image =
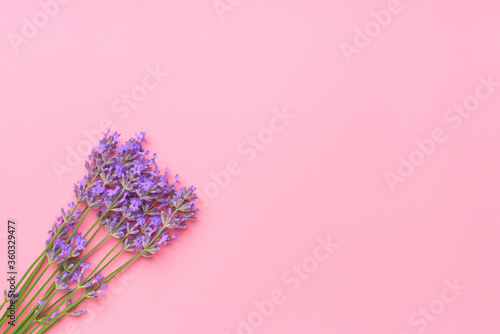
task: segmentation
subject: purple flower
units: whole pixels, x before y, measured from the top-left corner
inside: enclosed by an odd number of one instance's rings
[[[140,182],[138,186],[139,186],[139,190],[146,193],[150,191],[155,185],[150,178],[143,178]]]
[[[107,284],[103,284],[101,283],[104,279],[105,277],[99,273],[100,274],[97,274],[95,278],[86,284],[85,285],[85,296],[89,298],[98,298],[98,293],[102,293],[104,294],[107,287],[108,287]]]
[[[98,197],[98,196],[95,192],[91,191],[90,191],[85,194],[85,200],[87,204],[90,208],[98,208],[104,203],[104,199],[102,197]]]
[[[104,277],[101,273],[97,274],[95,278],[91,281],[92,284],[97,285],[104,279]]]
[[[69,315],[74,316],[78,316],[82,314],[86,314],[88,312],[85,310],[76,310],[78,311],[73,311],[68,313]]]
[[[140,226],[141,226],[145,224],[146,222],[146,216],[138,216],[136,219],[136,221],[139,227]]]
[[[135,249],[134,242],[134,238],[127,238],[123,240],[123,249],[124,251],[133,252],[139,252],[137,251],[139,250]]]
[[[137,198],[131,198],[130,203],[130,207],[129,205],[130,210],[136,212],[134,211],[139,211],[139,207],[141,206],[143,201],[141,199]]]
[[[102,154],[107,148],[107,146],[104,142],[100,142],[98,146],[94,148],[94,152]]]
[[[102,194],[106,189],[102,184],[102,183],[99,179],[90,190],[90,193],[96,197]]]
[[[170,242],[171,237],[172,238],[168,233],[164,232],[163,232],[161,236],[161,237],[158,242],[159,244],[163,243],[165,245]]]
[[[146,134],[145,132],[141,132],[138,134],[136,134],[137,138],[140,143],[145,142],[146,142],[145,138]]]
[[[9,302],[13,301],[12,302],[19,300],[18,299],[19,292],[13,292],[12,290],[6,291],[8,290],[4,290],[4,300]]]
[[[132,241],[133,246],[140,250],[141,248],[142,250],[142,237],[143,239],[142,235],[138,235],[133,238],[133,243]]]
[[[111,208],[114,211],[121,211],[126,207],[128,200],[129,193],[126,190],[123,195],[120,198]]]
[[[137,160],[134,160],[133,166],[131,169],[132,173],[136,175],[141,175],[141,174],[146,167],[139,159],[135,159]]]
[[[85,182],[83,179],[74,184],[74,192],[78,203],[82,203],[85,202],[86,192],[86,190],[84,186]]]
[[[56,234],[59,238],[64,239],[67,235],[68,233],[74,229],[74,225],[72,224],[62,224],[64,223],[62,217],[57,217],[55,223],[54,221],[52,229],[48,231],[49,235],[49,239],[46,240],[46,245],[50,245],[48,244],[53,241],[56,236]]]
[[[108,286],[107,284],[103,284],[102,286],[101,284],[101,288],[96,292],[99,293],[105,294],[105,290],[109,287]]]
[[[61,210],[62,214],[61,216],[63,220],[66,224],[73,224],[77,222],[78,222],[78,217],[81,213],[81,211],[80,210],[76,210],[72,211],[75,206],[74,202],[70,202],[69,204],[68,202],[68,209],[66,212],[62,207]]]
[[[56,290],[61,291],[73,291],[73,289],[69,288],[67,281],[66,283],[65,281],[69,274],[68,272],[65,272],[61,277],[58,272],[56,275],[55,282],[55,286]]]
[[[114,174],[117,178],[119,178],[123,176],[125,171],[126,171],[126,167],[124,165],[117,161],[113,161],[115,162],[112,165],[112,169],[113,167],[115,171]]]
[[[74,236],[71,239],[71,240],[70,244],[73,245],[71,250],[69,254],[69,257],[78,257],[83,250],[85,249],[85,245],[88,241],[84,238],[83,238],[80,232],[76,232]]]
[[[151,222],[151,219],[150,221],[140,227],[140,232],[144,235],[148,236],[148,237],[155,233],[158,229],[158,226],[155,224]]]
[[[71,245],[67,243],[62,239],[58,237],[56,237],[53,244],[51,248],[46,254],[49,264],[57,263],[59,264],[63,262],[68,256],[71,250]]]
[[[84,272],[84,271],[90,267],[90,262],[82,262],[73,272],[70,277],[68,281],[68,284],[74,281],[77,281],[79,284],[83,278]]]
[[[136,229],[141,226],[139,223],[136,223],[132,225],[129,221],[125,226],[126,226],[126,230],[128,235],[133,235],[138,233],[140,232]]]
[[[105,196],[111,198],[109,199],[114,199],[119,192],[120,188],[117,186],[112,189],[107,189],[105,195]]]
[[[47,320],[45,323],[48,323],[57,316],[60,312],[59,310],[56,310]]]

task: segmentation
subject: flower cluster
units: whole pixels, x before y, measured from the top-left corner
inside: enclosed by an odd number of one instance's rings
[[[74,184],[76,203],[68,203],[67,209],[62,208],[60,216],[56,218],[46,242],[46,248],[41,258],[38,269],[46,258],[48,265],[57,264],[57,269],[53,276],[52,285],[34,308],[22,322],[19,330],[30,328],[34,322],[38,323],[35,329],[44,324],[50,324],[42,333],[67,314],[77,316],[87,312],[83,310],[74,310],[85,299],[95,299],[106,290],[109,281],[138,257],[150,257],[177,237],[178,233],[187,227],[189,221],[197,219],[195,202],[197,198],[194,186],[180,187],[179,176],[170,177],[166,168],[162,173],[156,162],[156,153],[149,157],[149,151],[142,146],[146,142],[144,131],[120,145],[118,132],[112,134],[107,130],[97,146],[93,148],[85,165],[87,172],[84,178]],[[92,266],[86,259],[95,249],[87,249],[100,227],[107,231],[107,235],[96,247],[110,238],[115,240],[115,246],[88,275],[85,271]],[[102,271],[122,252],[129,252],[133,258],[105,277]],[[94,208],[97,212],[97,220],[84,236],[80,233],[79,229],[88,212]],[[99,267],[117,246],[121,246],[121,251],[106,264]],[[49,303],[56,293],[68,295],[62,302]],[[71,297],[78,291],[82,291],[80,298],[73,303]],[[26,298],[22,287],[22,302]],[[87,238],[90,233],[94,234]]]
[[[120,239],[124,250],[131,252],[139,252],[144,251],[142,255],[148,257],[159,249],[159,243],[167,244],[175,235],[168,232],[173,229],[184,229],[188,220],[196,220],[195,214],[198,210],[193,202],[197,199],[194,186],[175,189],[179,182],[178,174],[171,180],[168,175],[168,168],[162,175],[158,166],[155,161],[156,154],[151,158],[147,158],[149,151],[144,149],[142,145],[146,140],[143,132],[130,139],[122,145],[117,146],[118,134],[110,135],[108,131],[97,147],[93,149],[86,166],[88,173],[82,180],[75,184],[75,194],[79,201],[99,210],[99,216],[103,218],[100,223],[113,237]],[[155,239],[157,233],[161,234]]]

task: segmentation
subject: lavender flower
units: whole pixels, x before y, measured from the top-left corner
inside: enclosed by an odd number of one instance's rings
[[[55,282],[55,286],[56,290],[61,291],[74,291],[68,285],[67,281],[66,283],[65,281],[69,274],[70,273],[66,272],[64,274],[60,276],[58,272],[56,275]]]
[[[45,323],[48,323],[56,317],[60,312],[60,310],[56,310],[46,321]]]
[[[63,220],[66,224],[73,224],[77,222],[78,222],[78,217],[81,213],[81,211],[79,210],[75,210],[71,215],[71,210],[72,212],[75,207],[75,205],[73,202],[69,202],[71,203],[68,203],[68,210],[65,212],[63,208],[61,208],[62,215],[61,216]]]
[[[90,262],[83,262],[81,263],[80,263],[77,269],[72,273],[68,282],[68,284],[74,281],[77,281],[79,285],[83,278],[83,277],[85,270],[89,268],[90,266]]]
[[[78,257],[83,250],[85,249],[85,245],[87,241],[85,238],[83,238],[80,232],[76,232],[76,233],[71,239],[70,245],[72,245],[72,249],[69,253],[69,257]]]
[[[68,209],[66,212],[63,207],[61,210],[62,215],[56,218],[52,228],[49,232],[49,239],[47,239],[46,244],[47,245],[54,241],[54,238],[57,237],[64,239],[67,235],[70,232],[75,229],[75,225],[79,220],[79,216],[81,215],[81,211],[77,209],[74,211],[75,205],[72,201],[68,205]]]
[[[94,299],[99,298],[99,293],[105,294],[105,291],[109,285],[105,284],[100,283],[104,280],[104,275],[103,277],[101,274],[97,274],[95,278],[86,284],[85,291],[84,295],[88,298],[92,298]]]
[[[78,311],[73,311],[68,313],[69,315],[74,316],[78,316],[82,314],[86,314],[88,312],[85,310],[76,310]]]
[[[46,254],[49,264],[57,263],[59,264],[63,262],[68,256],[71,250],[71,245],[67,243],[62,239],[58,237],[56,237],[53,244],[51,248]]]
[[[18,300],[19,292],[14,292],[14,293],[10,291],[5,290],[3,291],[4,295],[4,301],[7,302],[14,302]]]

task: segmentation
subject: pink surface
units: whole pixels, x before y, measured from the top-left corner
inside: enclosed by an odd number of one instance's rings
[[[111,126],[126,138],[140,131],[148,132],[148,148],[159,155],[158,163],[181,175],[183,184],[195,184],[204,198],[198,220],[156,259],[140,261],[113,285],[109,294],[98,303],[87,302],[88,315],[62,322],[52,333],[277,333],[360,334],[469,333],[496,334],[500,332],[499,208],[500,162],[500,44],[498,39],[500,3],[492,1],[229,1],[137,1],[81,2],[44,6],[54,1],[3,1],[0,12],[0,109],[2,113],[0,249],[4,249],[7,217],[17,220],[19,266],[25,269],[40,250],[59,207],[73,199],[72,184],[85,173],[81,158],[90,152],[89,139],[101,127]]]

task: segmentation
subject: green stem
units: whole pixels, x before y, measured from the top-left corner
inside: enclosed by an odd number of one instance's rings
[[[24,274],[18,283],[17,282],[16,289],[23,282],[27,275],[35,265],[45,254],[52,246],[55,239],[55,237],[59,236],[65,226],[65,222],[63,222],[58,230],[55,234],[53,239],[52,240],[46,247],[46,248],[31,265],[28,269]],[[68,215],[71,216],[75,211],[78,205],[78,202],[73,208]],[[80,219],[86,210],[88,213],[88,206],[87,206],[78,218]]]
[[[111,233],[115,232],[123,222],[125,219],[123,218],[117,225],[110,234],[109,234],[104,238],[86,254],[79,260],[75,263],[73,268],[69,273],[70,276],[78,267],[81,263],[107,240],[111,235]],[[53,296],[51,296],[47,301],[46,299],[46,304],[48,304]],[[55,286],[52,284],[51,288]],[[117,245],[120,244],[118,241]],[[45,285],[49,282],[47,281]],[[54,303],[55,304],[58,302]]]
[[[72,291],[71,291],[64,295],[60,298],[54,304],[50,306],[49,310],[53,307],[55,311],[57,309],[66,302],[70,298],[80,289],[76,288]],[[40,322],[43,323],[51,316],[52,311],[48,311],[50,312],[47,312],[46,316],[41,319]],[[79,299],[85,296],[86,295],[82,295]],[[59,317],[61,314],[58,315],[58,316]],[[70,305],[73,306],[73,305],[74,304]]]
[[[127,267],[137,260],[140,256],[144,254],[146,249],[148,249],[157,239],[166,228],[164,225],[155,235],[148,245],[131,259],[110,274],[101,284],[101,285],[108,282],[119,274]],[[38,333],[44,333],[54,326],[58,322],[72,309],[79,305],[87,297],[84,295],[78,299],[78,301],[69,306]],[[102,240],[83,257],[78,262],[72,270],[73,272],[78,266],[87,256],[93,252],[112,235],[111,233]],[[59,302],[59,303],[55,308],[59,307],[63,303],[69,299],[78,289],[76,289],[57,300],[49,309],[53,307]],[[103,262],[116,248],[120,242],[118,242],[99,263],[84,282],[87,282],[90,277]],[[102,270],[115,260],[124,250],[122,249],[100,270]],[[48,312],[47,316],[41,320],[41,322],[30,332],[32,333],[50,316],[50,312]],[[28,330],[36,319],[30,321],[27,325]],[[102,219],[109,210],[102,214],[98,221]],[[124,221],[122,219],[116,228]],[[89,241],[95,237],[96,232]],[[123,190],[117,198],[118,199],[123,192]],[[26,325],[25,324],[21,330],[23,330]],[[174,215],[177,210],[171,214]],[[90,230],[85,234],[88,235]],[[98,223],[96,222],[92,228]],[[171,227],[167,230],[170,231]]]
[[[137,254],[131,259],[114,271],[109,275],[107,277],[102,283],[103,284],[108,282],[136,260],[146,251],[143,250]],[[38,333],[45,333],[45,331],[49,329],[64,317],[65,313],[60,313],[52,324]],[[165,228],[162,228],[157,235],[153,238],[149,244],[151,245]],[[106,266],[110,264],[114,259],[123,252],[123,249],[113,257],[106,265]],[[68,299],[74,294],[76,290],[68,294],[62,302],[66,301]],[[92,278],[88,278],[84,281],[86,282]],[[45,317],[42,321],[46,321]],[[56,308],[62,304],[60,303]]]
[[[19,282],[18,282],[16,286],[16,291],[19,286],[24,280],[28,274],[33,268],[44,256],[47,249],[41,253],[38,257],[30,266],[21,278]]]
[[[29,293],[38,282],[43,275],[49,267],[49,265],[47,265],[40,276],[37,279],[34,283],[29,292],[25,295],[23,295],[22,299],[19,300],[19,304],[17,305],[20,305],[20,304],[29,294]],[[16,314],[16,315],[17,320],[31,303],[33,300],[33,298],[19,314]],[[5,334],[10,330],[12,326],[11,327],[7,327],[3,333],[4,334]],[[38,291],[40,292],[43,287]],[[20,307],[18,306],[15,308]],[[33,297],[34,298],[37,296]]]
[[[24,294],[24,290],[27,288],[32,281],[34,277],[38,272],[44,261],[43,259],[37,266],[35,270],[31,273],[27,281],[25,282],[29,285],[23,285],[20,291],[19,290],[18,300],[15,305],[17,309],[21,303],[26,297]],[[7,309],[0,320],[0,326],[2,326],[7,320],[8,316],[7,315]]]
[[[121,244],[121,242],[117,242],[115,246],[108,252],[98,264],[92,271],[88,276],[88,277],[92,277],[93,280],[92,274],[96,273],[95,272],[105,260],[106,258],[110,256],[112,252],[116,249],[117,246]],[[101,267],[101,271],[105,269],[114,259],[124,251],[122,248],[119,252],[102,268]]]
[[[152,245],[165,229],[167,227],[162,227],[160,230],[150,242],[147,247],[146,247],[132,258],[118,268],[109,275],[106,278],[101,284],[107,283],[110,281],[130,265],[138,259],[141,255],[145,253],[145,249]],[[79,305],[86,298],[83,294],[76,302],[69,306],[66,310],[61,313],[46,326],[42,330],[37,333],[39,334],[43,334],[51,328],[65,316],[69,312],[70,308],[72,309]],[[70,293],[68,293],[64,299],[56,307],[58,307],[72,296],[76,291],[76,289]],[[118,253],[107,263],[105,267],[111,263],[114,259],[123,252],[123,249]],[[50,312],[46,317],[41,320],[42,324],[50,316]],[[31,333],[41,325],[39,323]],[[86,282],[91,278],[88,278],[84,281]],[[167,232],[171,230],[170,227]]]
[[[18,296],[19,300],[17,302],[17,307],[19,307],[23,301],[27,298],[29,294],[33,289],[38,282],[46,271],[47,271],[50,265],[51,264],[47,264],[40,275],[32,282],[29,283],[33,283],[26,293],[20,292],[20,295]],[[40,268],[43,263],[42,261],[39,266]]]
[[[21,312],[18,316],[19,317],[26,309],[32,302],[36,297],[45,287],[52,279],[54,277],[58,270],[55,270],[53,274],[50,276],[28,304]],[[82,214],[79,222],[69,237],[70,240],[74,235],[90,210],[90,206],[89,208],[88,205]],[[23,320],[18,326],[15,331],[12,332],[12,334],[18,332],[18,330],[23,330],[24,328],[23,324],[27,322],[33,314],[36,309],[36,307],[31,310],[31,311]],[[49,295],[50,291],[55,288],[55,284],[52,284],[50,288],[47,291],[42,300]],[[55,293],[53,293],[49,300],[53,297]],[[43,272],[42,274],[37,281],[43,276]],[[31,289],[28,293],[34,288],[34,284]],[[97,223],[100,222],[98,218]],[[46,303],[43,307],[45,308]]]
[[[28,303],[17,316],[18,317],[20,317],[26,310],[29,306],[43,290],[52,278],[56,275],[57,271],[54,271],[54,272],[46,281],[38,291],[31,299]],[[45,272],[49,267],[49,265],[47,265],[40,276],[32,287],[30,291],[26,294],[26,296],[29,295],[29,294],[33,288],[38,282]]]
[[[86,217],[88,213],[89,211],[90,213],[90,207],[87,206],[82,213],[83,214],[79,217],[79,221],[78,223],[75,227],[73,231],[69,237],[68,239],[71,240],[71,239],[77,231],[80,226]]]
[[[107,283],[108,282],[136,260],[142,255],[144,254],[146,249],[150,247],[156,240],[166,228],[164,225],[156,234],[146,247],[141,251],[139,252],[132,258],[124,264],[107,276],[103,283]],[[171,230],[173,228],[168,228],[167,232]]]
[[[106,215],[121,197],[122,195],[125,191],[125,189],[122,189],[122,190],[111,204],[110,208],[106,209],[103,213],[91,227],[86,233],[84,236],[85,239],[96,226]],[[93,237],[87,242],[86,247],[90,241],[91,241]],[[99,230],[98,228],[97,231]]]
[[[45,254],[53,245],[55,238],[58,237],[65,227],[66,223],[63,221],[60,227],[52,239],[46,247],[40,254],[37,258],[30,266],[25,272],[21,278],[16,285],[16,290],[21,286],[21,289],[19,292],[20,297],[28,287],[32,281],[37,275],[40,268],[44,261]],[[78,227],[82,223],[83,219],[81,219],[82,216],[86,216],[90,208],[87,206],[78,218],[80,221]],[[4,324],[7,318],[7,309],[0,320],[0,327]],[[88,183],[85,190],[88,190],[98,175],[97,172],[93,177],[89,184]],[[72,216],[80,203],[77,202],[70,212],[69,211],[68,216]],[[22,286],[21,285],[24,281],[29,273],[29,276],[25,283]],[[77,229],[76,227],[73,233],[74,234]],[[36,265],[36,269],[32,271],[32,270]],[[20,304],[19,300],[17,304]]]
[[[28,330],[33,324],[37,319],[35,313],[36,315],[36,307],[34,307],[21,323],[19,323],[11,334],[21,333],[25,333],[24,330]],[[43,311],[44,306],[45,308],[46,302],[43,307],[37,312],[41,314]],[[51,299],[57,292],[57,290],[52,292]],[[44,298],[49,294],[48,290]],[[32,316],[35,315],[34,317]]]
[[[28,278],[19,291],[19,297],[20,299],[17,303],[18,307],[26,297],[22,298],[24,292],[30,285],[37,275],[44,261],[43,257],[44,257],[46,252],[51,248],[56,237],[60,235],[66,224],[63,222],[58,230],[55,234],[51,241],[32,264],[30,266],[18,282],[16,286],[16,291],[29,273],[30,273]],[[79,217],[79,226],[89,211],[91,209],[87,206],[82,212]],[[7,313],[4,313],[0,321],[0,326],[4,324],[7,318]],[[78,202],[68,214],[69,216],[73,215],[78,205]],[[37,266],[35,270],[31,271],[35,265]],[[75,228],[74,233],[77,228]]]
[[[113,278],[126,268],[129,265],[135,261],[139,256],[143,254],[143,251],[138,253],[138,254],[121,266],[111,274],[111,277],[105,279],[102,284],[109,282]],[[61,313],[52,321],[48,327],[44,327],[41,331],[37,332],[40,334],[44,333],[51,328],[65,316],[69,311],[68,307],[66,310]],[[74,303],[69,306],[73,309],[79,305],[86,298],[84,294]],[[76,292],[76,288],[75,290],[67,294],[63,301],[62,301],[55,307],[57,308],[70,298]],[[49,318],[50,314],[41,320],[41,322],[45,322]],[[106,266],[118,256],[122,252],[120,252],[111,260],[110,260]],[[85,282],[86,282],[90,279],[88,278]]]
[[[41,329],[38,333],[38,334],[42,334],[46,332],[54,326],[61,320],[62,320],[64,316],[83,302],[87,297],[83,296],[82,296],[69,306],[48,324],[46,324],[47,326]],[[35,327],[35,329],[29,333],[34,333],[34,330],[40,326],[40,324]]]
[[[91,244],[89,243],[95,238],[99,231],[99,228],[97,228],[91,237],[87,242],[87,244]],[[93,224],[95,225],[90,228],[92,229],[94,228],[96,224]]]
[[[45,302],[41,308],[37,311],[36,307],[34,307],[21,323],[17,325],[16,329],[10,334],[18,333],[20,331],[18,330],[22,330],[27,326],[25,325],[21,325],[24,324],[28,319],[32,318],[29,322],[29,326],[27,328],[31,327],[31,325],[36,319],[36,315],[33,319],[32,316],[37,313],[41,315],[48,304],[47,300],[49,300],[58,292],[55,288],[55,284],[53,284],[49,287],[44,295],[40,300],[45,301]],[[50,298],[46,298],[50,295],[51,295]],[[33,312],[36,311],[38,312]]]

